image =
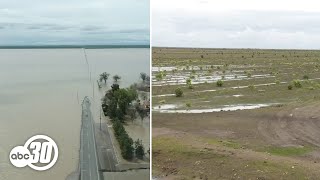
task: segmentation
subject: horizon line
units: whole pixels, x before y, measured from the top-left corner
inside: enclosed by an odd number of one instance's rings
[[[136,44],[128,45],[130,44],[116,45],[112,45],[108,44],[104,45],[96,45],[92,44],[84,45],[75,45],[69,44],[71,45],[0,45],[0,49],[33,49],[37,48],[41,49],[50,48],[57,48],[55,49],[64,48],[83,48],[87,49],[104,48],[150,48],[150,44]]]
[[[251,50],[320,50],[320,48],[299,48],[301,49],[297,48],[247,48],[245,47],[241,48],[231,47],[227,48],[221,47],[222,48],[212,47],[213,48],[207,47],[195,47],[189,46],[191,47],[174,46],[152,46],[152,48],[168,48],[185,49],[210,49],[225,50],[229,49],[240,50],[246,50],[244,49]]]

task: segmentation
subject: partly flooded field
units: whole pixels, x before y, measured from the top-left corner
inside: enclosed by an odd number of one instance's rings
[[[153,48],[153,67],[152,71],[153,83],[152,95],[153,113],[153,175],[158,179],[168,179],[192,177],[194,179],[316,179],[320,174],[320,132],[319,106],[320,102],[320,51],[296,50],[215,49],[167,48]]]
[[[186,103],[189,110],[196,109],[203,109],[218,108],[222,106],[235,106],[238,104],[256,104],[285,103],[296,98],[294,95],[302,89],[307,89],[311,90],[298,98],[309,98],[317,93],[316,89],[318,89],[320,80],[318,51],[299,51],[295,52],[285,51],[259,50],[230,50],[208,49],[160,49],[155,48],[153,51],[153,66],[152,70],[153,84],[153,106],[157,107],[162,104],[175,104],[179,106],[183,105],[186,110]],[[295,88],[297,91],[288,91],[288,85],[294,86],[295,80],[303,84],[303,88]],[[175,89],[179,87],[183,92],[183,97],[179,98],[174,98],[175,94]],[[223,81],[221,86],[216,85],[218,81]]]
[[[0,158],[0,179],[10,180],[15,179],[51,180],[64,179],[78,168],[79,154],[79,139],[81,116],[81,102],[84,96],[89,96],[93,101],[93,111],[95,115],[95,121],[99,121],[99,114],[100,100],[104,92],[98,89],[96,82],[102,72],[107,72],[112,75],[117,74],[121,76],[120,86],[125,87],[139,80],[139,76],[140,72],[148,72],[149,66],[149,49],[92,49],[86,50],[88,62],[85,59],[83,49],[17,49],[13,50],[1,49],[0,54],[0,150],[1,157]],[[27,167],[23,168],[17,168],[11,165],[8,156],[10,151],[14,146],[21,145],[30,137],[36,134],[45,134],[54,139],[59,148],[59,159],[52,169],[40,173]]]

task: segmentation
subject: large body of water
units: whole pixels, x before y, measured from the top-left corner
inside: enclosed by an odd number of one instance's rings
[[[79,156],[79,139],[81,116],[81,102],[84,96],[89,96],[93,99],[95,108],[98,109],[100,97],[104,93],[98,90],[96,82],[100,73],[107,72],[112,75],[117,74],[121,76],[120,86],[124,87],[138,81],[140,72],[145,72],[149,74],[149,48],[132,48],[130,49],[87,49],[86,51],[88,62],[86,62],[83,49],[0,49],[0,179],[10,180],[14,179],[51,180],[64,179],[70,174],[78,168]],[[44,134],[53,138],[58,145],[59,149],[59,158],[56,164],[49,170],[42,172],[35,171],[28,167],[21,168],[17,168],[12,165],[9,160],[9,152],[14,146],[23,145],[28,138],[37,134]],[[111,85],[112,76],[108,82]],[[97,117],[98,111],[94,110]]]

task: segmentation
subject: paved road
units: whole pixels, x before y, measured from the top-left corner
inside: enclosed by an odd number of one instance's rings
[[[81,138],[80,160],[80,172],[81,180],[101,180],[103,179],[102,172],[99,171],[99,167],[96,148],[95,136],[95,132],[93,122],[94,124],[93,119],[90,108],[91,104],[88,97],[85,97],[82,104],[82,117]]]
[[[100,159],[100,167],[102,171],[113,172],[118,170],[116,166],[118,163],[115,153],[113,142],[110,135],[109,130],[106,123],[102,123],[101,126],[101,131],[99,125],[101,124],[97,123],[96,126],[97,131],[96,132],[96,136],[99,161]]]

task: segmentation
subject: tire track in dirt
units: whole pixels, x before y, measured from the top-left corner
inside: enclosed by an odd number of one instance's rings
[[[274,145],[287,146],[314,145],[313,146],[320,147],[320,106],[318,102],[313,104],[292,109],[285,109],[278,112],[274,115],[263,119],[259,121],[258,126],[258,132],[264,136],[265,140]]]
[[[320,175],[320,164],[310,160],[306,159],[302,159],[283,156],[273,155],[268,153],[255,151],[250,149],[236,149],[220,145],[214,144],[205,143],[198,139],[202,137],[200,137],[187,133],[182,134],[175,134],[174,136],[170,135],[171,138],[176,139],[180,143],[188,147],[191,147],[199,150],[199,152],[207,152],[211,154],[222,155],[229,158],[233,159],[234,163],[238,163],[237,170],[231,172],[234,173],[239,170],[246,170],[242,167],[247,167],[249,162],[254,162],[258,161],[266,163],[276,164],[285,167],[289,167],[293,170],[290,171],[295,171],[294,169],[298,167],[302,168],[306,174],[306,179],[317,179]],[[169,166],[165,163],[161,165],[161,166],[165,167],[167,172],[161,172],[164,173],[168,173],[169,177],[176,175],[176,171],[179,171],[180,167],[176,164],[172,164]],[[208,159],[204,159],[198,158],[194,159],[195,163],[198,162],[207,162]],[[247,171],[248,172],[243,172],[244,174],[248,173],[249,174],[258,172],[260,167],[258,166],[253,172]],[[271,172],[266,172],[256,176],[269,176]],[[171,180],[171,178],[164,177],[159,179],[166,180]],[[285,173],[290,170],[284,168],[282,173]],[[209,170],[208,172],[203,171],[204,174],[209,174]],[[175,173],[170,173],[173,169]],[[196,169],[191,170],[196,172]],[[209,162],[213,162],[210,159]],[[282,177],[278,179],[283,179]],[[168,159],[172,160],[171,158]]]

